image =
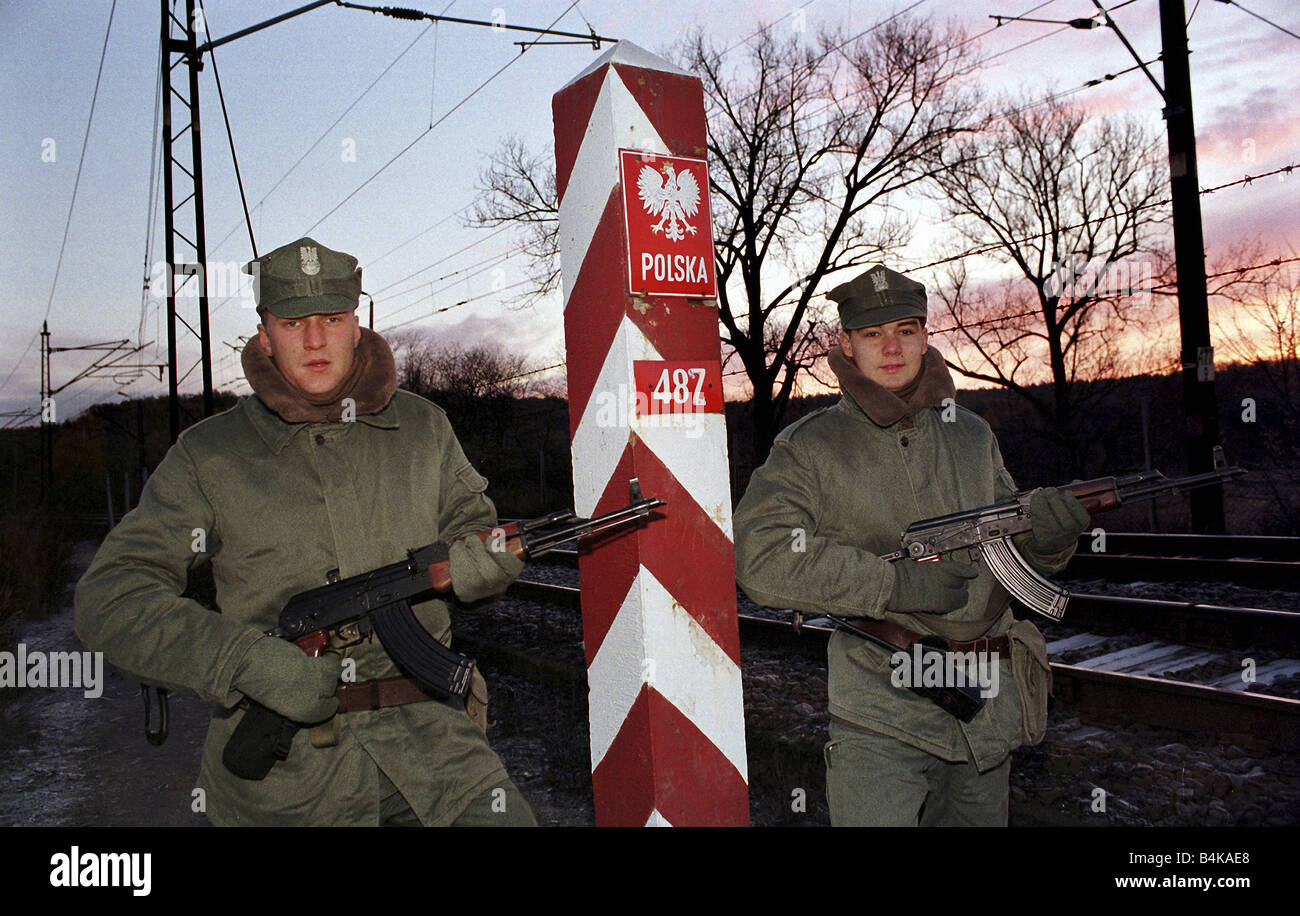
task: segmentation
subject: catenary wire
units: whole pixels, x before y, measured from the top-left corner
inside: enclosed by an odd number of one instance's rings
[[[359,185],[306,230],[308,234],[314,230],[393,164],[418,144],[436,128],[499,76],[522,58],[526,50],[540,40],[540,35],[525,46],[520,53],[512,58],[447,111],[374,173]],[[552,27],[576,5],[577,0],[573,0],[546,28]]]
[[[1294,38],[1300,39],[1300,35],[1246,8],[1234,0],[1218,0],[1218,2],[1224,3],[1233,6],[1273,27],[1286,34]]]
[[[51,310],[68,238],[84,163],[104,66],[109,39],[117,1],[113,0],[104,39],[89,113],[71,199],[52,283],[43,320],[48,320]]]

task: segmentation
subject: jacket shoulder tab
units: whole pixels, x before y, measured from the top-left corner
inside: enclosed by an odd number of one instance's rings
[[[991,433],[992,429],[989,423],[979,414],[969,408],[956,404],[957,415],[967,422],[983,429]]]
[[[203,419],[178,433],[178,441],[184,440],[191,445],[205,444],[211,441],[222,442],[227,441],[233,428],[244,424],[251,429],[253,425],[248,414],[253,398],[241,398],[235,405],[211,416]]]
[[[445,409],[426,397],[404,389],[397,389],[390,404],[397,409],[400,417],[407,418],[419,418],[432,417],[438,420],[447,421],[447,415]]]
[[[776,437],[776,441],[790,441],[802,435],[806,435],[835,409],[837,405],[831,405],[814,411],[796,420],[784,428]]]

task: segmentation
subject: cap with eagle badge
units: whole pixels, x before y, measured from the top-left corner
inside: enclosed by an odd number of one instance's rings
[[[908,318],[917,318],[924,324],[927,317],[927,299],[924,285],[882,265],[876,265],[861,275],[832,289],[826,296],[837,303],[842,327],[847,330],[876,326]]]
[[[303,238],[268,253],[244,266],[242,271],[252,275],[256,303],[259,314],[267,312],[285,319],[300,318],[314,314],[334,314],[354,310],[359,304],[362,274],[355,257],[330,249],[309,238]]]

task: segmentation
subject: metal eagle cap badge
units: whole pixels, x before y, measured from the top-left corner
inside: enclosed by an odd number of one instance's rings
[[[321,264],[317,248],[313,246],[302,246],[300,249],[300,266],[302,273],[308,276],[314,276],[320,272]]]

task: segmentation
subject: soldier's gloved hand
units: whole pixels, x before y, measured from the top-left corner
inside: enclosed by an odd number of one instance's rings
[[[449,549],[449,569],[452,586],[457,598],[463,602],[471,603],[504,591],[523,569],[524,562],[506,550],[495,550],[477,536],[471,536],[463,540],[453,542]]]
[[[333,655],[312,658],[291,642],[265,635],[250,647],[238,665],[232,685],[249,698],[294,722],[312,724],[328,720],[337,711],[338,701],[335,695],[341,672],[341,659]]]
[[[1030,495],[1029,509],[1032,527],[1027,547],[1035,553],[1048,556],[1062,552],[1074,543],[1090,522],[1090,515],[1075,496],[1052,487],[1034,489]]]
[[[895,579],[893,591],[887,606],[890,610],[906,612],[948,613],[961,607],[968,601],[969,582],[979,575],[979,566],[962,561],[947,559],[928,562],[916,562],[909,559],[903,559],[893,564]]]

